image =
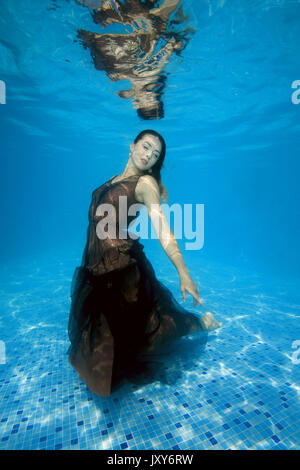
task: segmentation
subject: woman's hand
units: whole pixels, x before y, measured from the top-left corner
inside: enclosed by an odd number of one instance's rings
[[[180,287],[184,301],[185,303],[186,299],[186,291],[190,293],[193,297],[193,306],[196,307],[197,303],[198,302],[203,308],[204,306],[203,301],[200,299],[199,294],[199,290],[195,282],[193,281],[188,273],[183,273],[185,274],[180,275]]]

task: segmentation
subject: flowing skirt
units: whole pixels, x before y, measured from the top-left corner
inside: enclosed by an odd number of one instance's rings
[[[157,279],[151,264],[143,252],[140,250],[132,255],[132,263],[123,269],[111,271],[96,277],[83,266],[75,268],[71,290],[71,306],[68,327],[69,338],[71,343],[68,353],[70,363],[87,385],[91,391],[101,396],[108,396],[119,379],[137,370],[143,356],[159,353],[164,347],[177,338],[196,332],[203,329],[200,318],[182,308],[175,299],[170,291]]]

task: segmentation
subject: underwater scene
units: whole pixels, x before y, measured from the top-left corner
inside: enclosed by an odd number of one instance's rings
[[[205,450],[300,450],[300,160],[300,2],[296,0],[25,0],[0,0],[0,153],[1,157],[0,334],[0,450],[167,450],[171,451]]]

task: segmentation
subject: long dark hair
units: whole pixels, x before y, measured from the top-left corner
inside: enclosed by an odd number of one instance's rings
[[[145,174],[149,174],[155,178],[159,186],[160,190],[160,195],[165,203],[167,199],[167,191],[161,180],[161,168],[162,168],[166,153],[166,144],[164,138],[157,132],[153,130],[144,130],[140,132],[134,140],[134,145],[142,138],[146,135],[149,134],[158,138],[161,144],[161,150],[159,158],[153,166],[150,171],[148,170],[145,171]]]

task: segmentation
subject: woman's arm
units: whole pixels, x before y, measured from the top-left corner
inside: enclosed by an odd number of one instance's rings
[[[166,21],[169,17],[172,12],[176,9],[179,4],[181,0],[164,0],[163,4],[158,8],[154,8],[150,10],[151,15],[156,15]]]
[[[180,288],[185,302],[186,298],[186,291],[192,295],[194,299],[194,305],[195,307],[198,301],[203,307],[202,301],[199,296],[199,289],[190,276],[179,249],[177,242],[162,210],[160,202],[160,193],[158,185],[155,179],[151,175],[147,175],[140,177],[136,187],[136,196],[139,202],[145,203],[149,216],[162,247],[171,261],[177,269],[180,280]]]

